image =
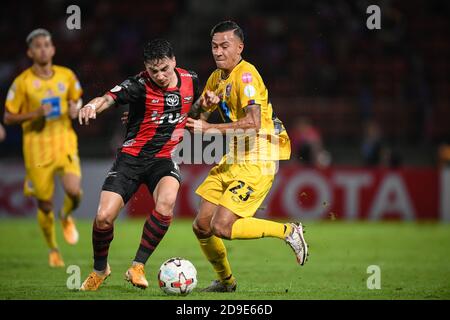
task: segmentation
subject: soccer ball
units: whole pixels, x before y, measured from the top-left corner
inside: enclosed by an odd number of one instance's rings
[[[167,260],[161,266],[159,270],[158,277],[158,281],[159,285],[163,292],[170,295],[187,295],[196,287],[197,283],[197,272],[195,268],[191,262],[185,259],[179,257],[175,257]]]

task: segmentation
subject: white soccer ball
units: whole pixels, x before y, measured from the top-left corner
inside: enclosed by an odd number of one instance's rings
[[[158,280],[160,288],[167,294],[172,295],[187,295],[196,287],[197,283],[197,272],[193,264],[189,261],[185,259],[179,257],[175,257],[167,260],[161,266],[159,270],[158,276]]]

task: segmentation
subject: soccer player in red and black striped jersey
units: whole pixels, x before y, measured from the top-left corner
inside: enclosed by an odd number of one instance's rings
[[[196,73],[176,67],[176,61],[171,44],[167,40],[156,39],[149,42],[144,49],[144,60],[145,70],[137,75],[129,78],[102,96],[92,100],[79,110],[79,122],[87,124],[99,114],[114,105],[129,104],[129,109],[126,138],[103,185],[97,214],[93,224],[92,240],[94,255],[94,269],[81,286],[80,290],[97,290],[101,284],[111,273],[107,260],[109,247],[113,237],[114,221],[123,207],[136,191],[141,184],[146,184],[155,201],[155,208],[145,222],[143,229],[141,241],[132,265],[125,274],[126,279],[134,285],[145,289],[148,285],[143,267],[164,236],[170,225],[181,177],[178,167],[171,159],[172,152],[181,139],[191,105],[199,98],[198,79]]]

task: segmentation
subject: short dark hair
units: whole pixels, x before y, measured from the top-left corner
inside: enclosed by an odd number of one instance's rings
[[[211,31],[210,35],[212,38],[214,34],[229,31],[234,31],[234,35],[236,35],[243,43],[244,41],[244,35],[243,31],[239,25],[233,21],[227,20],[229,21],[223,21],[217,24],[213,27]]]
[[[170,42],[164,39],[153,39],[146,44],[144,48],[143,56],[144,58],[144,62],[149,62],[154,60],[158,60],[166,58],[173,58],[174,54],[172,46]]]

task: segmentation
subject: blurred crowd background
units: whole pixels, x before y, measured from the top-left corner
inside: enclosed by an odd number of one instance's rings
[[[311,0],[307,1],[239,0],[208,1],[204,0],[124,1],[71,1],[46,0],[42,1],[3,1],[0,16],[0,98],[2,115],[7,91],[14,78],[31,64],[26,55],[25,38],[30,31],[41,26],[52,32],[56,51],[54,63],[69,67],[77,74],[84,90],[84,102],[99,95],[143,69],[142,48],[145,42],[156,37],[164,37],[172,41],[179,66],[196,71],[203,86],[215,67],[210,48],[210,30],[218,21],[234,19],[244,30],[246,40],[243,57],[257,67],[265,82],[278,117],[284,122],[292,139],[294,154],[292,161],[314,166],[343,165],[357,165],[398,167],[405,165],[438,165],[448,160],[450,139],[450,49],[449,24],[450,2],[443,0],[421,1],[343,1]],[[73,126],[79,135],[80,158],[111,157],[120,144],[124,131],[119,119],[124,108],[101,114],[93,125],[81,128],[75,121]],[[7,127],[7,138],[0,146],[0,158],[21,157],[21,129],[17,127]],[[75,3],[81,8],[81,30],[68,30],[66,26],[66,7]],[[368,30],[366,9],[371,3],[381,7],[381,30]]]

